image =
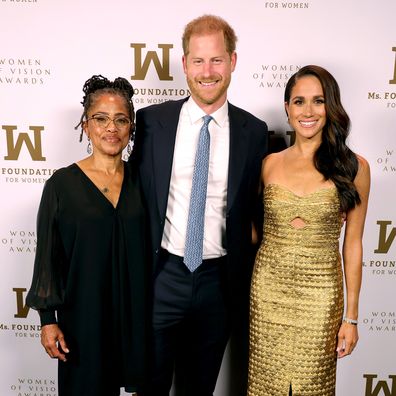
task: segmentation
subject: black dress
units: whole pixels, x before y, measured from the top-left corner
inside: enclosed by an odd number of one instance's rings
[[[67,356],[67,362],[58,361],[59,396],[108,396],[119,395],[121,387],[127,387],[131,390],[139,390],[143,386],[145,369],[146,304],[146,273],[149,266],[146,260],[147,245],[145,211],[142,203],[138,175],[124,162],[124,178],[118,204],[114,207],[76,164],[58,170],[45,184],[38,214],[37,233],[37,246],[32,285],[27,297],[27,305],[39,311],[42,325],[58,322],[60,328],[63,332],[70,352]]]

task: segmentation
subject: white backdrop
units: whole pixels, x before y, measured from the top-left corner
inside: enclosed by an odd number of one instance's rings
[[[0,240],[0,305],[0,396],[55,396],[57,391],[56,362],[48,359],[39,342],[39,320],[36,312],[28,310],[25,305],[26,290],[30,285],[36,240],[35,227],[36,213],[44,182],[56,169],[86,156],[86,141],[78,143],[79,132],[73,130],[81,115],[82,84],[93,74],[102,74],[112,79],[118,76],[129,78],[136,90],[135,109],[154,103],[185,96],[187,89],[181,66],[181,35],[186,22],[204,13],[213,13],[224,17],[234,27],[239,38],[237,47],[238,59],[228,100],[265,120],[274,133],[284,136],[288,128],[282,102],[284,85],[292,73],[305,64],[319,64],[328,69],[339,81],[344,104],[352,120],[351,147],[370,161],[372,172],[372,189],[364,239],[363,281],[360,308],[360,342],[353,355],[338,363],[337,396],[396,396],[396,240],[396,209],[395,202],[396,162],[395,120],[396,108],[396,0],[339,0],[275,1],[247,0],[233,6],[229,0],[170,1],[84,0],[0,0],[0,201],[1,207]],[[227,355],[216,390],[216,396],[229,396]]]

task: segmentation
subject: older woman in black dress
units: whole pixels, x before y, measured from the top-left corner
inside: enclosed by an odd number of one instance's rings
[[[37,228],[37,247],[32,285],[27,297],[27,305],[39,311],[42,327],[41,341],[49,356],[59,359],[59,396],[116,396],[123,386],[127,391],[138,392],[143,388],[145,365],[145,316],[146,226],[144,209],[141,199],[138,177],[133,168],[122,160],[122,151],[130,141],[134,127],[134,111],[132,102],[133,88],[126,79],[118,78],[112,82],[101,76],[94,76],[84,84],[83,113],[80,124],[82,128],[80,142],[84,131],[88,139],[88,157],[65,168],[59,169],[46,183],[39,208]]]

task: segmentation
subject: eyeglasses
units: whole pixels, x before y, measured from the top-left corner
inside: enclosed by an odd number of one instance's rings
[[[111,121],[112,121],[117,129],[124,129],[130,126],[131,122],[130,119],[124,116],[120,116],[113,118],[113,119],[106,115],[102,115],[96,114],[86,120],[87,121],[93,120],[96,126],[103,129],[108,127]]]

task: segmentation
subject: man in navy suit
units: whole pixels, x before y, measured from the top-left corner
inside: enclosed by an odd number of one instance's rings
[[[152,364],[149,396],[169,396],[174,370],[184,396],[208,396],[213,395],[224,352],[231,330],[235,324],[247,323],[250,279],[253,259],[252,248],[252,223],[257,200],[261,162],[267,150],[267,125],[249,113],[227,102],[227,91],[237,60],[235,49],[236,37],[233,29],[220,17],[205,15],[192,21],[186,26],[183,37],[183,67],[191,93],[190,97],[147,107],[137,111],[135,144],[133,158],[138,164],[150,221],[153,264]],[[195,159],[203,118],[206,114],[212,116],[208,127],[210,136],[209,165],[204,220],[202,263],[193,271],[185,265],[185,246]],[[247,344],[247,331],[241,341]]]

